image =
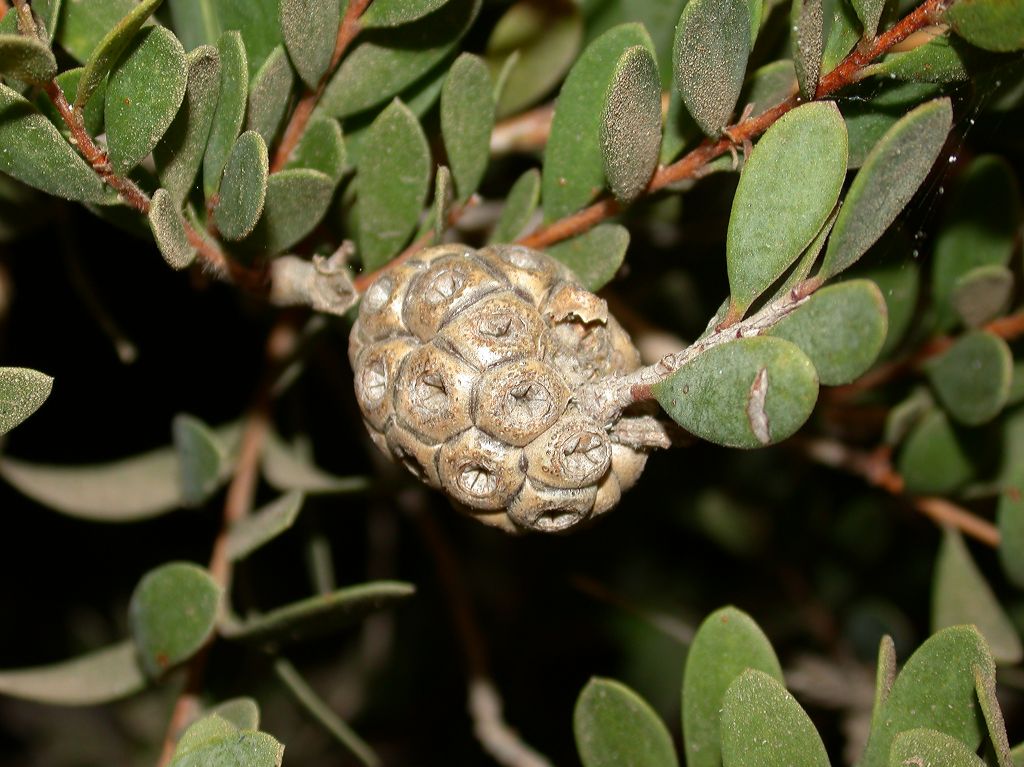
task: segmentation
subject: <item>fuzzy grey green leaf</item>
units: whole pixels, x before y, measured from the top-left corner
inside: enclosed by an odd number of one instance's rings
[[[161,4],[162,0],[142,0],[105,35],[90,55],[79,83],[74,103],[75,107],[81,109],[111,71],[119,57],[132,43],[145,22]]]
[[[531,168],[523,173],[513,184],[508,193],[500,216],[489,238],[489,242],[494,243],[511,242],[523,233],[536,209],[540,198],[541,176],[537,168]]]
[[[973,623],[984,637],[995,661],[999,663],[1014,664],[1020,661],[1024,654],[1020,636],[973,559],[960,533],[952,528],[945,528],[936,562],[932,585],[931,622],[932,631],[936,632],[946,627]]]
[[[281,30],[291,61],[302,80],[311,88],[316,88],[322,76],[326,73],[335,47],[340,19],[340,8],[338,0],[281,0],[279,7]]]
[[[751,15],[748,0],[691,0],[684,9],[677,25],[673,50],[674,77],[676,85],[690,114],[705,133],[711,136],[718,136],[729,122],[742,87],[751,45]]]
[[[442,134],[459,202],[465,201],[476,191],[486,171],[490,155],[490,138],[494,123],[495,106],[492,83],[487,67],[481,59],[465,52],[453,64],[445,80],[441,93],[440,112]]]
[[[236,30],[223,33],[218,43],[221,66],[219,94],[203,160],[203,186],[207,200],[219,190],[223,171],[245,118],[248,95],[248,81],[246,51],[240,35]]]
[[[47,45],[38,39],[21,35],[7,34],[0,34],[0,75],[32,83],[43,83],[53,78],[57,71],[57,61]]]
[[[103,39],[124,18],[131,14],[137,7],[135,0],[78,0],[78,2],[63,2],[60,11],[60,20],[56,30],[56,42],[73,56],[78,62],[86,62]]]
[[[272,145],[288,106],[294,81],[294,75],[283,47],[278,46],[270,54],[254,77],[249,96],[248,105],[247,130],[254,130],[261,135],[268,146]]]
[[[584,287],[591,291],[597,291],[613,279],[623,262],[630,238],[629,231],[621,225],[605,223],[599,225],[576,237],[548,248],[546,252],[572,269]]]
[[[66,199],[97,203],[111,202],[111,195],[98,176],[65,140],[51,122],[33,108],[29,102],[8,86],[0,84],[0,145],[5,149],[0,154],[0,170],[24,183],[48,193]]]
[[[973,45],[988,50],[1002,52],[1018,51],[1024,48],[1024,4],[1019,0],[959,0],[948,7],[945,14],[945,20],[950,23],[954,31]]]
[[[1006,342],[993,334],[982,331],[971,331],[959,338],[949,349],[926,363],[925,371],[940,401],[953,418],[963,424],[975,426],[988,422],[1002,410],[1008,397],[1012,378],[1013,356]]]
[[[234,560],[240,560],[286,531],[294,524],[305,498],[302,493],[293,491],[282,496],[233,525],[227,537],[227,546],[228,556]]]
[[[1014,274],[1009,268],[1000,264],[991,264],[976,267],[958,277],[953,285],[950,297],[950,305],[966,326],[972,328],[977,328],[1001,315],[1009,308],[1012,301],[1015,284]]]
[[[187,268],[195,259],[196,251],[188,239],[179,205],[166,189],[160,188],[153,194],[148,215],[149,225],[161,254],[168,265],[177,270]]]
[[[552,221],[574,212],[591,201],[605,186],[604,159],[601,138],[603,120],[602,113],[607,91],[614,77],[617,63],[624,50],[639,45],[653,51],[653,44],[645,30],[638,24],[625,24],[607,31],[588,46],[573,66],[561,89],[545,152],[542,174],[542,196],[545,221]]]
[[[834,209],[845,179],[847,167],[847,132],[840,113],[833,103],[816,102],[803,105],[784,115],[765,133],[745,164],[733,202],[727,237],[727,262],[731,294],[730,317],[735,320],[742,316],[754,301],[778,279],[814,239]]]
[[[213,632],[221,596],[221,589],[206,570],[191,563],[177,562],[160,566],[144,575],[132,594],[129,606],[129,618],[133,636],[142,666],[148,676],[154,679],[162,676],[167,670],[189,658],[202,647]]]
[[[314,114],[298,144],[285,165],[285,169],[304,168],[319,171],[331,178],[334,183],[339,182],[346,169],[348,159],[346,146],[340,125],[336,119]]]
[[[112,69],[109,76],[105,104],[105,119],[110,163],[116,171],[123,174],[133,168],[149,154],[168,130],[184,99],[187,82],[187,62],[184,49],[173,33],[162,27],[152,27],[138,34]]]
[[[807,714],[779,680],[761,670],[747,669],[730,684],[723,698],[721,720],[721,741],[723,767],[743,767],[756,764],[762,767],[828,767],[829,760],[820,736]]]
[[[179,414],[172,420],[172,431],[173,441],[179,464],[179,477],[181,484],[181,496],[186,506],[199,506],[209,498],[219,485],[228,459],[227,454],[213,431],[203,422],[191,415]]]
[[[643,44],[629,47],[618,59],[605,98],[602,115],[601,138],[604,172],[612,192],[620,202],[628,203],[635,199],[646,186],[658,163],[661,140],[661,93],[656,62],[650,51]]]
[[[266,201],[268,185],[269,161],[266,143],[260,134],[250,129],[237,138],[226,163],[220,188],[220,198],[215,213],[218,230],[227,240],[240,240],[252,232],[259,220]]]
[[[806,100],[813,99],[821,72],[821,65],[824,47],[823,9],[821,0],[793,0],[792,7],[793,20],[792,25],[795,30],[792,40],[795,69],[802,97]]]
[[[364,12],[360,18],[360,25],[366,28],[388,27],[399,26],[416,20],[436,10],[450,0],[374,0]]]
[[[329,207],[336,183],[326,174],[310,169],[291,169],[278,172],[269,176],[266,191],[266,199],[261,217],[250,238],[266,254],[276,254],[286,250],[301,240],[314,229]]]
[[[177,204],[181,205],[193,187],[205,152],[214,118],[220,86],[221,65],[219,53],[214,46],[204,45],[188,54],[188,71],[185,98],[182,106],[166,134],[153,150],[155,164],[162,186]]]
[[[420,78],[448,55],[466,32],[479,11],[480,0],[450,0],[440,9],[410,24],[392,29],[368,30],[359,37],[360,41],[344,59],[325,90],[320,106],[327,115],[341,118],[384,103]]]
[[[728,688],[746,669],[759,669],[780,682],[783,678],[782,669],[768,638],[749,615],[733,607],[726,607],[714,612],[703,621],[694,637],[686,659],[682,690],[682,722],[685,762],[688,767],[718,767],[721,763],[721,720],[723,699]]]
[[[415,229],[426,199],[430,181],[431,159],[426,137],[417,119],[401,101],[395,100],[373,123],[366,138],[363,158],[359,166],[357,211],[359,252],[365,267],[372,270],[380,267],[398,252]],[[396,178],[403,179],[401,184],[393,183]]]
[[[879,762],[890,767],[904,767],[909,764],[918,767],[983,767],[987,763],[956,738],[942,732],[928,728],[916,728],[899,733],[895,738],[887,762]]]
[[[91,706],[121,699],[142,690],[146,684],[146,678],[139,664],[136,648],[132,641],[128,640],[69,660],[48,665],[0,671],[0,693],[45,704],[69,706]]]
[[[678,764],[669,732],[657,714],[645,700],[627,686],[610,679],[592,678],[579,694],[574,711],[573,726],[577,748],[584,767],[615,767],[626,764],[636,767],[674,767]]]
[[[856,262],[890,225],[910,200],[929,172],[944,143],[952,122],[952,108],[948,99],[939,99],[919,106],[894,124],[871,151],[851,185],[833,231],[819,275],[825,278],[834,276]]]
[[[39,408],[46,401],[52,389],[53,378],[33,369],[12,367],[0,367],[0,435],[4,435],[21,423]]]
[[[248,67],[246,81],[251,80],[275,48],[283,43],[282,32],[278,16],[279,0],[214,0],[221,29],[226,31],[235,30],[239,32],[244,42]]]

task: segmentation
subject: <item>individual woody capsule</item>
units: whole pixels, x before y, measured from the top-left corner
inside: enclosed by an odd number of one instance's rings
[[[547,487],[528,478],[508,509],[508,515],[519,527],[543,532],[560,532],[570,529],[586,520],[594,507],[598,492],[597,487],[592,485],[584,488],[567,489]]]
[[[385,443],[392,454],[400,462],[417,478],[435,488],[440,490],[441,484],[437,467],[437,455],[440,450],[440,444],[426,444],[423,439],[409,430],[393,418],[385,428]]]
[[[359,316],[351,335],[364,342],[374,341],[390,336],[411,334],[402,318],[404,304],[410,282],[425,267],[418,263],[399,265],[376,279],[361,298]]]
[[[457,255],[448,255],[432,260],[428,268],[419,273],[411,282],[404,301],[403,318],[405,325],[423,341],[431,341],[445,322],[488,293],[496,291],[504,286],[495,277],[475,260]]]
[[[478,374],[464,362],[432,344],[426,344],[408,353],[399,370],[395,386],[394,405],[396,416],[405,426],[435,445],[471,427],[470,400],[473,385]]]
[[[553,285],[561,280],[571,279],[572,273],[562,264],[545,254],[520,246],[508,244],[486,246],[477,252],[479,258],[505,276],[514,288],[528,297],[535,305],[539,305],[545,298]]]
[[[523,359],[497,365],[482,374],[478,383],[474,421],[479,428],[497,439],[518,447],[525,446],[556,422],[564,411],[569,399],[570,391],[558,373],[543,361],[536,359]]]
[[[612,443],[611,448],[611,469],[618,479],[621,491],[624,492],[632,487],[640,477],[644,469],[648,456],[646,452],[639,451],[624,445]]]
[[[534,308],[511,291],[505,291],[484,297],[445,325],[438,337],[439,342],[451,347],[459,355],[480,370],[508,360],[537,355],[539,338],[544,330],[544,325]]]
[[[453,499],[473,509],[486,510],[504,509],[523,483],[522,450],[510,446],[492,438],[477,429],[469,429],[441,447],[438,462],[441,486]]]
[[[546,485],[561,488],[578,488],[596,484],[607,473],[611,459],[611,445],[607,434],[594,423],[581,417],[567,414],[525,448],[525,453],[528,463],[527,476]]]
[[[596,517],[606,513],[615,507],[621,499],[622,491],[618,478],[614,471],[609,471],[604,477],[598,485],[597,490],[598,490],[591,516]]]
[[[365,420],[376,430],[382,430],[387,420],[393,413],[392,406],[394,387],[400,365],[408,354],[420,345],[413,339],[404,337],[369,345],[362,349],[353,365],[355,371],[355,389],[356,397]]]

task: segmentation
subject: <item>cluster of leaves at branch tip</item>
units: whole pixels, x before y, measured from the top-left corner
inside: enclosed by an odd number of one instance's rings
[[[82,204],[101,217],[134,213],[171,269],[200,264],[224,278],[243,272],[274,301],[344,316],[359,298],[348,257],[371,274],[349,342],[357,399],[372,442],[476,519],[508,531],[565,532],[614,508],[670,431],[651,413],[630,411],[639,390],[691,436],[748,450],[781,443],[809,422],[823,386],[852,385],[881,358],[932,335],[939,337],[904,398],[889,409],[885,438],[907,492],[918,495],[997,494],[998,557],[1009,582],[1024,586],[1024,370],[1000,325],[1019,301],[1020,195],[1012,165],[997,155],[951,158],[950,209],[938,225],[927,268],[904,256],[917,248],[894,225],[916,196],[940,195],[928,181],[955,124],[951,83],[967,82],[1013,105],[999,77],[1019,66],[1024,24],[1020,0],[958,0],[933,4],[930,31],[892,51],[897,9],[881,0],[703,0],[598,4],[518,2],[485,11],[482,0],[152,0],[43,0],[8,10],[0,22],[0,182]],[[414,595],[413,584],[386,580],[323,588],[315,595],[240,617],[216,567],[170,561],[142,575],[128,605],[125,640],[58,664],[0,672],[0,692],[46,703],[84,705],[112,701],[165,681],[171,669],[200,660],[212,641],[244,642],[276,657],[274,669],[295,698],[365,764],[377,759],[279,653],[283,648],[348,626]],[[999,767],[1013,764],[995,690],[995,664],[1021,661],[1021,638],[959,533],[945,530],[936,559],[931,612],[933,634],[897,673],[893,640],[882,640],[871,731],[860,765],[975,764],[986,737]],[[693,638],[682,680],[682,746],[690,767],[828,763],[821,737],[786,685],[773,648],[751,617],[730,606],[709,615]],[[735,173],[721,267],[729,293],[708,299],[720,308],[694,343],[649,367],[597,292],[620,274],[631,242],[657,239],[656,193],[676,203],[698,177]],[[0,455],[0,478],[28,497],[63,514],[94,522],[130,523],[213,502],[239,462],[240,424],[212,426],[185,412],[173,418],[166,447],[86,467],[53,465]],[[274,497],[223,531],[228,568],[293,530],[311,496],[366,492],[372,481],[324,472],[303,447],[270,433],[257,467]],[[670,733],[642,697],[617,681],[598,677],[582,689],[572,723],[585,766],[678,764]],[[279,765],[284,746],[259,728],[258,706],[244,698],[208,710],[179,737],[170,765]],[[515,180],[501,178],[496,123],[554,99],[544,148],[518,153]],[[36,370],[0,369],[0,435],[15,429],[46,402],[54,381]],[[986,474],[977,447],[999,432],[1006,465]],[[486,193],[496,213],[479,226],[459,223]],[[544,250],[509,244],[525,236]]]

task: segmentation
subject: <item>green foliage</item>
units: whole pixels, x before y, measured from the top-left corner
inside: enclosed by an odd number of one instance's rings
[[[583,765],[827,765],[829,757],[864,766],[1018,764],[999,703],[1017,715],[1024,548],[1020,166],[1024,17],[1020,0],[581,0],[573,2],[430,0],[38,0],[0,6],[0,346],[0,428],[8,546],[31,553],[25,565],[3,556],[9,626],[2,653],[25,667],[0,672],[0,695],[64,707],[120,702],[97,719],[4,703],[19,731],[0,730],[25,764],[152,764],[182,673],[197,719],[167,735],[166,764],[250,767],[297,763],[337,762],[336,746],[361,763],[476,763],[482,748],[503,763],[569,763],[572,733]],[[409,413],[455,399],[464,380],[484,378],[455,331],[477,333],[499,357],[528,298],[540,318],[509,358],[537,357],[572,384],[563,416],[595,431],[586,442],[504,444],[500,422],[472,429],[445,417],[460,441],[434,438]],[[359,397],[381,389],[394,411],[370,437],[418,478],[451,490],[453,470],[481,481],[514,469],[547,522],[640,507],[575,539],[537,544],[481,536],[370,447],[350,392],[354,374]],[[393,292],[394,277],[434,269],[416,257],[427,244],[515,243],[546,251],[561,265],[516,248],[486,249],[473,263],[447,255],[439,281]],[[550,466],[606,460],[611,467],[586,486],[560,485]],[[514,390],[502,416],[544,406],[537,378]],[[755,604],[788,667],[749,614],[724,607],[690,628],[707,604]],[[358,301],[380,317],[347,339]],[[436,365],[416,368],[405,356],[414,336]],[[191,279],[141,270],[156,255]],[[684,761],[673,752],[679,726],[662,723],[681,708]],[[464,393],[470,411],[493,392],[483,383]],[[452,444],[474,443],[480,454],[467,464]],[[289,705],[320,726],[299,733]],[[895,654],[920,644],[899,674]],[[687,449],[648,457],[672,441]],[[843,741],[860,728],[867,747]],[[496,684],[512,688],[503,711]],[[625,496],[646,462],[649,476]],[[874,701],[863,683],[874,667]]]

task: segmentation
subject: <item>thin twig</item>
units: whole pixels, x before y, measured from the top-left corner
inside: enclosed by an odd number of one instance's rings
[[[541,150],[547,143],[556,106],[551,102],[501,121],[494,126],[490,141],[490,152],[494,155]]]
[[[294,327],[287,319],[283,319],[271,330],[266,347],[267,368],[244,425],[235,470],[226,494],[221,527],[213,545],[208,567],[211,576],[224,593],[220,610],[227,611],[232,574],[232,564],[228,551],[228,539],[231,528],[251,512],[259,475],[260,460],[269,430],[273,385],[276,380],[279,366],[288,357],[297,337]],[[209,643],[189,661],[185,686],[176,701],[169,721],[159,762],[160,767],[169,763],[175,749],[178,735],[198,715],[208,652],[211,644]]]
[[[304,134],[309,121],[345,51],[361,30],[359,18],[373,0],[350,0],[340,23],[335,46],[329,66],[315,89],[309,89],[300,99],[290,117],[272,161],[270,168],[271,173],[278,171],[285,165]]]
[[[705,166],[713,160],[756,138],[781,117],[802,103],[800,98],[792,97],[760,115],[744,120],[725,131],[722,138],[707,140],[673,164],[658,168],[643,193],[649,195],[677,182],[698,177]],[[926,0],[922,5],[862,49],[858,47],[820,82],[814,99],[822,99],[859,80],[864,67],[915,32],[934,23],[947,0]],[[541,228],[519,239],[519,243],[529,247],[542,248],[578,235],[621,211],[621,207],[613,198],[605,197],[580,211]]]
[[[941,525],[951,526],[993,548],[999,547],[1000,533],[996,526],[961,507],[943,498],[907,496],[903,479],[891,465],[891,449],[885,446],[871,452],[860,451],[835,440],[819,438],[795,438],[789,443],[817,462],[861,477],[874,486],[883,489],[892,495],[906,498],[915,510]]]
[[[418,488],[400,494],[400,502],[415,519],[434,560],[438,576],[449,604],[468,667],[468,709],[474,724],[474,733],[486,752],[500,764],[506,767],[550,767],[549,761],[523,741],[504,719],[500,695],[489,673],[484,640],[474,616],[472,606],[454,553],[432,514],[423,508],[422,491]]]

